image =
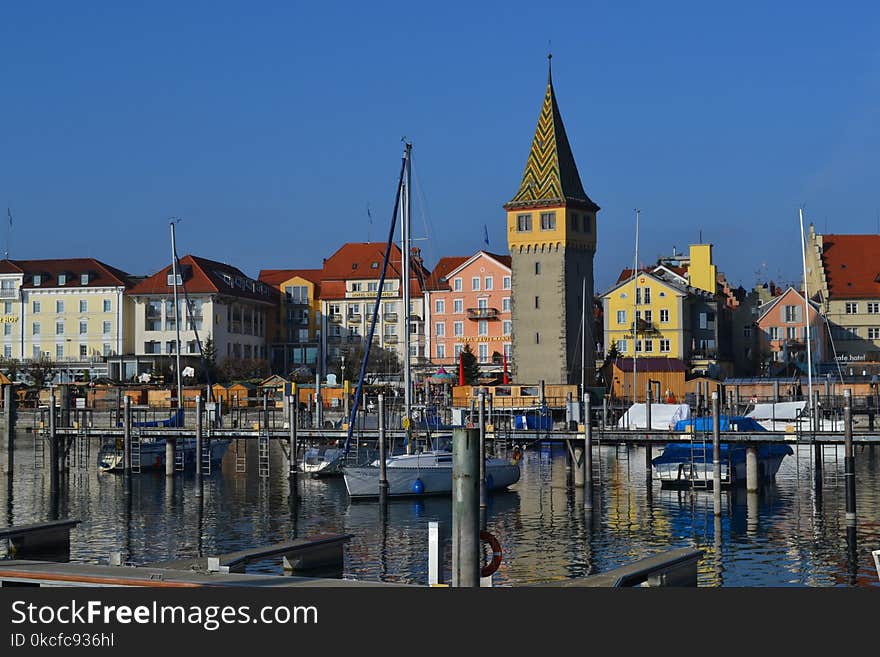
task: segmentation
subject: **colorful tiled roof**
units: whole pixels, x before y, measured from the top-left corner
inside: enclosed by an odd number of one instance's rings
[[[584,190],[566,134],[556,99],[550,73],[545,94],[532,144],[519,190],[512,200],[503,207],[508,210],[539,205],[551,205],[569,203],[597,212],[600,208],[589,198]]]
[[[230,265],[190,255],[180,258],[184,284],[187,293],[200,294],[210,294],[215,293],[251,299],[273,304],[277,299],[278,291],[270,285],[258,282],[248,277],[238,269]],[[173,272],[170,264],[145,279],[127,292],[132,295],[169,294],[174,288],[168,284],[168,275]]]
[[[832,235],[822,235],[822,258],[830,299],[863,298],[880,298],[880,235]]]
[[[68,278],[63,287],[131,287],[134,283],[131,275],[107,264],[92,258],[72,258],[66,259],[18,260],[0,260],[0,273],[24,273],[23,288],[46,288],[58,287],[58,274],[66,274]],[[33,285],[33,277],[36,273],[41,276],[40,286]],[[85,286],[81,282],[80,274],[89,274],[89,281]]]

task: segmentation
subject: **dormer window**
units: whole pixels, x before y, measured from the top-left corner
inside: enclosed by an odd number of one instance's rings
[[[370,266],[372,270],[373,269],[377,269],[378,267],[378,262],[372,262]]]
[[[173,272],[169,272],[166,277],[167,286],[172,287],[175,285],[175,276]],[[176,286],[182,286],[183,283],[182,276],[179,272],[176,276]]]
[[[36,287],[41,286],[42,280],[42,275],[40,274],[34,274],[33,277],[33,285]]]
[[[90,280],[90,276],[89,273],[82,273],[80,276],[80,284],[84,286],[88,285]]]
[[[58,276],[58,285],[61,286],[66,285],[67,279],[67,274],[65,273],[59,273]]]
[[[356,270],[358,267],[358,263],[352,263],[352,270]]]

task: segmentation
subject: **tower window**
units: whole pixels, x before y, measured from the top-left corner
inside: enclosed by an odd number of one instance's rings
[[[556,228],[556,219],[555,212],[548,212],[546,213],[541,213],[540,217],[541,223],[541,230],[552,230]]]
[[[524,214],[522,215],[518,215],[517,220],[517,228],[518,232],[530,232],[532,229],[532,218],[530,214]]]
[[[539,297],[537,296],[535,296],[535,307],[536,309],[539,308]]]
[[[571,219],[570,223],[572,231],[579,231],[579,216],[575,213],[571,213],[570,218]]]
[[[586,213],[583,218],[584,225],[583,226],[583,232],[588,233],[592,233],[592,216]]]
[[[539,262],[535,262],[535,273],[536,275],[540,275],[541,273],[541,263]]]
[[[537,331],[535,334],[535,343],[538,344],[540,343],[540,335]]]

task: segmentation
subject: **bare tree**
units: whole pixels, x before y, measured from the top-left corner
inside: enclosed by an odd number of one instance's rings
[[[34,386],[41,388],[45,386],[45,384],[53,379],[56,363],[48,357],[43,356],[42,358],[31,360],[27,366],[26,371],[32,381]]]

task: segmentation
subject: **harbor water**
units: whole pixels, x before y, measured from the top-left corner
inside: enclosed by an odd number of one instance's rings
[[[880,549],[880,448],[856,446],[857,541],[847,541],[842,448],[825,447],[821,489],[814,487],[813,448],[803,445],[784,460],[776,479],[754,496],[741,489],[723,491],[723,513],[719,521],[713,514],[712,491],[668,490],[647,482],[644,448],[604,445],[594,450],[594,510],[584,512],[583,491],[572,485],[564,446],[531,446],[523,453],[521,480],[507,492],[489,498],[487,527],[503,545],[503,561],[494,578],[496,586],[515,586],[595,574],[674,547],[695,547],[706,551],[699,565],[699,586],[880,586],[870,550]],[[83,522],[71,532],[71,561],[107,563],[112,552],[121,552],[124,562],[137,564],[217,554],[325,532],[354,534],[346,548],[342,578],[426,584],[428,521],[439,520],[445,544],[446,581],[451,554],[451,499],[442,497],[390,501],[385,512],[377,502],[350,502],[342,478],[312,479],[300,475],[298,503],[291,505],[285,460],[278,444],[271,445],[269,478],[258,476],[256,443],[250,440],[247,473],[236,472],[234,450],[228,450],[222,466],[204,479],[202,497],[197,496],[195,475],[190,471],[167,479],[162,472],[134,475],[127,495],[122,475],[98,473],[93,457],[88,468],[72,468],[62,477],[60,494],[51,496],[48,470],[35,469],[32,435],[18,435],[11,474],[8,470],[5,450],[1,450],[4,483],[0,489],[0,526],[69,517]],[[280,561],[249,565],[249,572],[281,574]]]

